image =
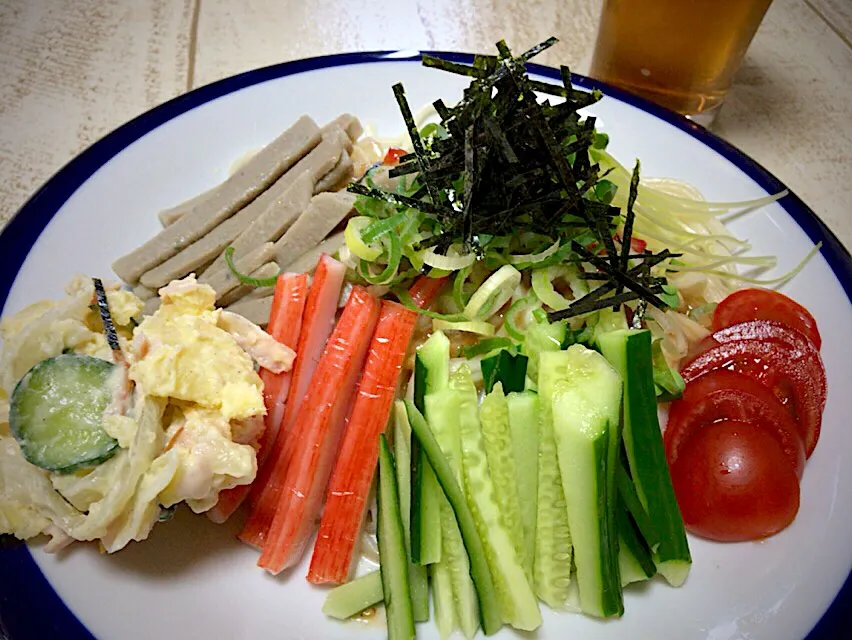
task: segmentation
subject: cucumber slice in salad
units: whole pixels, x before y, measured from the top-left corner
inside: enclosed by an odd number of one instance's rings
[[[540,402],[537,515],[534,567],[535,586],[538,597],[552,608],[559,609],[564,607],[569,594],[573,548],[561,476],[559,467],[553,423],[553,393],[558,382],[566,379],[569,374],[564,365],[563,351],[554,350],[540,353],[539,360],[538,389]]]
[[[619,425],[622,391],[622,383],[618,374],[599,353],[580,345],[575,345],[558,354],[567,376],[555,384],[552,401],[554,431],[558,449],[558,459],[571,533],[582,611],[600,617],[621,616],[624,610],[620,571],[616,515],[617,493],[615,479],[620,443]]]
[[[411,430],[404,404],[400,399],[394,402],[394,456],[401,514],[405,539],[409,560],[409,576],[413,614],[416,622],[423,622],[429,619],[428,586],[427,568],[411,562],[411,531],[410,527],[411,505]]]
[[[528,580],[532,579],[531,571],[526,570],[531,567],[532,558],[527,558],[523,521],[521,515],[521,502],[518,483],[518,474],[509,422],[509,412],[507,399],[503,392],[502,384],[498,382],[490,393],[483,398],[480,407],[481,431],[491,477],[494,486],[495,496],[500,513],[500,520],[507,532],[517,555],[525,570]]]
[[[506,398],[513,453],[515,465],[517,488],[520,504],[520,513],[524,538],[524,551],[522,555],[525,570],[533,585],[533,565],[535,554],[536,526],[538,495],[539,405],[538,395],[530,391],[517,393],[509,393]]]
[[[416,437],[412,439],[413,487],[411,510],[411,556],[414,563],[420,565],[426,565],[439,562],[442,556],[442,543],[440,509],[441,491],[434,472]],[[447,389],[449,374],[449,340],[442,332],[436,331],[420,346],[415,357],[414,390],[414,404],[420,413],[425,415],[425,395]]]
[[[441,559],[438,565],[445,567],[449,575],[455,614],[453,623],[457,622],[466,638],[472,638],[479,626],[479,616],[476,592],[470,573],[470,563],[453,509],[442,491],[439,499],[441,530]],[[461,443],[459,435],[459,419],[460,399],[458,393],[450,389],[445,389],[436,393],[428,394],[425,399],[427,422],[450,466],[458,483],[462,484],[461,457]],[[436,608],[447,606],[440,601],[446,600],[446,594],[436,592],[435,597]],[[444,579],[439,571],[439,579]]]
[[[441,486],[454,511],[471,563],[471,576],[475,585],[478,598],[482,630],[486,635],[492,635],[502,627],[500,609],[490,568],[485,558],[485,550],[472,513],[453,471],[423,416],[409,400],[405,402],[413,434],[417,436]]]
[[[9,424],[26,460],[43,469],[63,473],[98,465],[113,456],[118,451],[118,443],[102,427],[103,415],[113,396],[110,378],[115,369],[114,363],[84,355],[64,354],[39,362],[24,376],[14,389],[10,402]]]
[[[394,462],[385,434],[381,434],[379,451],[378,514],[377,536],[380,559],[380,571],[386,614],[389,640],[404,639],[411,639],[415,637],[415,628],[410,595],[408,569],[408,559],[399,505],[399,499]]]
[[[653,557],[658,571],[672,586],[681,586],[686,579],[691,565],[691,558],[682,517],[675,497],[665,453],[658,417],[653,372],[652,346],[650,332],[646,330],[620,330],[599,336],[599,341],[602,353],[624,379],[625,397],[623,416],[623,440],[636,493],[652,522],[658,536],[658,544],[654,550]]]
[[[334,588],[327,595],[322,608],[323,614],[336,619],[344,620],[354,616],[368,608],[379,604],[383,599],[383,592],[381,572],[376,570]]]
[[[485,449],[478,412],[478,394],[467,365],[463,365],[450,376],[450,388],[456,390],[460,397],[459,416],[465,496],[484,547],[486,561],[490,569],[503,620],[517,629],[530,631],[540,627],[542,620],[536,598],[508,532],[502,523]]]

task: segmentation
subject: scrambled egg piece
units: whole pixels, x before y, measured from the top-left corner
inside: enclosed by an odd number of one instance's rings
[[[168,442],[166,456],[176,454],[180,461],[171,481],[159,495],[160,503],[167,507],[184,500],[197,513],[208,510],[216,504],[219,492],[254,479],[257,469],[256,454],[250,445],[234,443],[230,422],[218,411],[189,406],[177,412],[166,432]]]
[[[217,326],[220,310],[215,310],[215,292],[210,286],[196,284],[194,276],[174,282],[160,290],[162,304],[155,314],[145,319],[135,331],[133,356],[129,376],[146,394],[191,402],[201,407],[218,411],[227,420],[244,418],[265,413],[262,391],[263,385],[251,358],[229,333]]]

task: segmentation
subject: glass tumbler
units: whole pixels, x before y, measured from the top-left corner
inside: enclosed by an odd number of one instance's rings
[[[684,115],[705,126],[712,122],[731,86],[733,78],[772,0],[604,0],[596,43],[590,71],[591,76],[627,90]]]

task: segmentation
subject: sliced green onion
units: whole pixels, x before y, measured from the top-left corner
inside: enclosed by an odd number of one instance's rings
[[[370,270],[370,263],[365,260],[361,260],[359,264],[358,271],[359,275],[369,283],[375,285],[382,285],[391,284],[397,274],[401,260],[402,252],[400,240],[397,234],[386,234],[382,239],[382,243],[387,246],[388,259],[387,264],[384,270],[378,274],[373,274]]]
[[[452,292],[453,300],[458,309],[462,310],[466,307],[467,303],[464,292],[464,284],[470,273],[470,268],[466,267],[458,271],[454,279]]]
[[[486,319],[497,311],[511,299],[522,278],[520,271],[510,265],[504,265],[488,277],[471,297],[464,309],[464,314],[471,318]]]
[[[423,261],[426,265],[447,271],[456,271],[473,265],[476,260],[475,254],[471,252],[463,254],[457,252],[453,252],[454,247],[450,247],[446,255],[441,255],[435,252],[434,248],[430,248],[425,251],[422,256]]]
[[[538,253],[530,254],[518,254],[508,256],[508,262],[513,265],[524,264],[534,265],[543,261],[558,251],[560,247],[560,241],[559,239],[545,250]]]
[[[567,267],[560,265],[554,265],[554,266],[533,270],[531,278],[532,288],[535,294],[542,303],[548,307],[556,311],[560,311],[566,309],[571,305],[571,301],[566,298],[556,291],[552,283],[556,278],[569,275]]]
[[[530,312],[533,308],[538,306],[535,296],[529,296],[515,300],[511,305],[505,314],[503,326],[510,337],[520,342],[524,341],[525,337],[525,327],[519,327],[516,321],[517,314]]]
[[[662,287],[663,293],[658,296],[661,299],[670,307],[674,309],[678,307],[680,302],[677,289],[674,285],[668,284],[664,284]]]
[[[227,265],[232,274],[237,278],[239,282],[247,286],[260,287],[264,287],[275,286],[278,279],[278,275],[267,278],[255,278],[244,274],[238,271],[233,259],[234,250],[234,246],[228,246],[223,254]]]
[[[545,260],[551,256],[559,250],[559,239],[545,250],[538,253],[534,253],[518,254],[509,256],[509,264],[537,264],[543,260]]]
[[[479,320],[455,322],[451,322],[443,320],[434,320],[433,325],[433,330],[450,331],[458,331],[472,333],[485,336],[493,336],[495,332],[495,326],[487,322]]]
[[[367,243],[371,243],[380,237],[396,229],[396,227],[406,221],[407,213],[399,213],[384,219],[374,221],[366,228],[362,231],[362,240]]]
[[[347,246],[352,254],[363,260],[370,262],[375,261],[382,253],[381,249],[364,241],[363,237],[363,233],[366,228],[372,224],[373,220],[366,216],[356,216],[349,220],[344,232],[344,238]]]

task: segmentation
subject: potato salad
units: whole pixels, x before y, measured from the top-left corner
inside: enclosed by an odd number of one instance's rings
[[[158,521],[166,518],[174,505],[184,502],[195,512],[204,512],[216,504],[220,491],[253,482],[257,471],[256,448],[264,427],[263,385],[254,364],[261,361],[265,369],[280,372],[291,369],[295,354],[252,323],[215,307],[215,291],[190,276],[159,289],[160,309],[140,322],[143,302],[131,292],[108,286],[104,292],[109,320],[99,313],[94,281],[79,276],[69,285],[64,300],[35,303],[3,321],[0,390],[0,531],[26,540],[43,533],[51,536],[50,550],[57,550],[74,541],[99,541],[105,551],[115,552],[134,540],[144,540]],[[67,438],[72,421],[78,437]],[[87,428],[86,439],[79,438],[79,429]]]

